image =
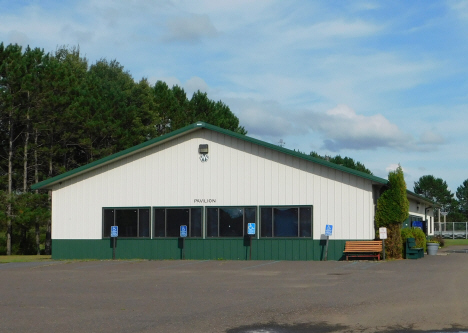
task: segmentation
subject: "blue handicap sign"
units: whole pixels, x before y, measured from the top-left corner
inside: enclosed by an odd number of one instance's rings
[[[187,226],[185,225],[181,225],[180,228],[180,237],[187,237]]]
[[[118,237],[118,226],[111,226],[111,237]]]
[[[247,231],[248,235],[255,235],[256,231],[256,223],[248,223],[248,229]]]
[[[326,236],[330,236],[332,235],[332,231],[333,227],[332,225],[326,225],[325,234]]]

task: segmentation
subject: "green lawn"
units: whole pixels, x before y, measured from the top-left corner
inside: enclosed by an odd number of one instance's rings
[[[48,261],[52,260],[50,255],[13,255],[9,256],[3,255],[1,256],[0,257],[0,265],[1,263],[22,262],[27,262]]]
[[[445,246],[458,245],[467,245],[468,247],[468,240],[466,239],[445,239]]]

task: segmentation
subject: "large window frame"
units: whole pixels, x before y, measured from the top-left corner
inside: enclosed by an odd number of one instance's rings
[[[206,229],[205,238],[241,238],[247,236],[247,231],[248,223],[257,223],[258,217],[258,206],[207,206],[205,209],[205,221]],[[237,215],[242,211],[242,221],[239,220],[239,216],[232,216]]]
[[[284,206],[259,206],[259,215],[260,223],[259,232],[260,238],[288,238],[292,239],[301,238],[313,238],[313,205],[286,205]],[[291,221],[292,225],[285,224],[286,219],[294,217],[295,209],[297,212],[297,217],[296,221]]]
[[[119,238],[151,238],[151,207],[102,207],[102,238],[110,238],[110,226],[119,226]],[[131,221],[133,215],[136,217],[136,221]]]
[[[187,225],[187,238],[202,238],[204,221],[203,216],[203,206],[161,207],[154,206],[152,209],[153,215],[152,224],[153,228],[152,235],[152,239],[174,238],[180,237],[180,225]],[[179,222],[173,220],[179,218],[182,216],[176,217],[177,213],[183,215],[187,209],[187,216],[188,220],[183,220]],[[162,229],[161,218],[164,218],[164,232]],[[199,216],[197,212],[199,209]]]

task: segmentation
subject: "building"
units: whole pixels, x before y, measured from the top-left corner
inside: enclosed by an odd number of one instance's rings
[[[199,122],[34,185],[32,189],[48,189],[52,191],[52,246],[54,259],[81,258],[112,258],[111,226],[117,225],[119,234],[116,250],[116,258],[179,259],[184,254],[186,259],[247,259],[251,255],[252,259],[265,260],[322,260],[324,250],[326,225],[333,225],[333,233],[329,240],[328,259],[340,260],[346,240],[371,240],[375,238],[374,215],[377,199],[387,180],[334,164],[210,125]],[[411,219],[427,220],[429,234],[433,234],[433,211],[431,202],[409,191]],[[256,229],[251,248],[247,230],[248,223],[256,223]],[[187,236],[183,242],[179,238],[181,225],[187,225]]]

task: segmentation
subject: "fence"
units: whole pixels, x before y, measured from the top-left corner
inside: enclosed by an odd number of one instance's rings
[[[441,235],[445,239],[468,239],[468,222],[434,222],[434,235]]]

